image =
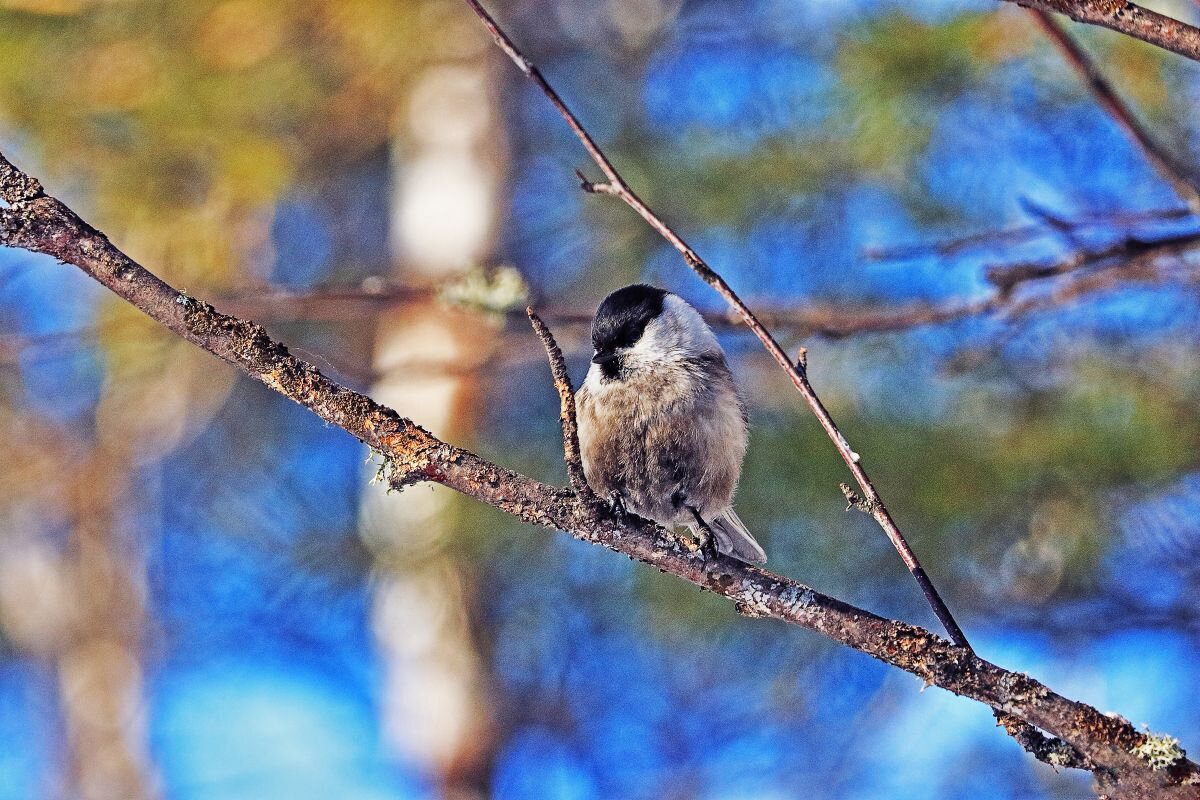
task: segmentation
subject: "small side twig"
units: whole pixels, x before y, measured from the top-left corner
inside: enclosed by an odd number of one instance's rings
[[[587,482],[582,466],[574,392],[562,352],[549,329],[530,306],[526,313],[536,334],[541,341],[546,351],[555,387],[560,397],[560,417],[562,425],[564,459],[571,488],[579,499],[589,506],[594,506],[600,503]]]
[[[580,182],[580,187],[584,192],[594,194],[608,194],[619,195],[621,190],[619,187],[610,181],[600,182],[594,182],[587,178],[585,174],[580,170],[576,168],[575,173]]]
[[[859,511],[869,516],[873,516],[878,511],[878,506],[860,495],[847,483],[841,482],[839,487],[847,501],[847,511],[854,509]]]

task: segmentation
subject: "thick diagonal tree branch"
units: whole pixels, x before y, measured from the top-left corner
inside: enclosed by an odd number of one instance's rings
[[[681,254],[687,265],[726,300],[789,377],[832,442],[857,482],[871,515],[884,531],[918,584],[938,619],[956,644],[969,649],[968,640],[946,605],[895,522],[862,464],[860,455],[852,448],[810,383],[805,366],[791,359],[772,335],[720,274],[710,267],[682,237],[641,200],[535,65],[526,57],[477,0],[465,0],[486,27],[497,45],[529,79],[535,83],[566,122],[605,177],[607,182],[592,183],[579,173],[584,191],[614,195],[628,205]]]
[[[1158,752],[1156,742],[1124,720],[1058,694],[1028,676],[1007,671],[917,626],[885,619],[758,568],[722,556],[705,562],[663,529],[636,519],[614,520],[568,490],[540,483],[443,441],[392,410],[333,381],[268,336],[262,326],[218,312],[209,304],[176,290],[124,254],[105,237],[0,156],[0,243],[45,254],[77,267],[164,326],[381,452],[388,460],[391,484],[398,488],[424,481],[440,483],[524,520],[562,531],[644,562],[732,601],[752,616],[768,617],[803,626],[919,677],[927,683],[986,704],[1013,721],[1021,735],[1042,737],[1032,741],[1051,762],[1093,769],[1103,792],[1124,797],[1200,798],[1200,766],[1167,748],[1169,767],[1154,769],[1141,753]],[[1063,751],[1029,726],[1035,726],[1062,740]],[[1055,762],[1054,752],[1066,753]]]
[[[1176,19],[1142,7],[1126,0],[1005,0],[1031,9],[1062,14],[1076,21],[1108,28],[1194,60],[1200,60],[1200,29]]]
[[[1170,184],[1178,196],[1185,201],[1193,213],[1200,214],[1200,185],[1195,174],[1178,163],[1158,144],[1117,93],[1095,63],[1075,40],[1045,11],[1030,9],[1031,15],[1084,81],[1095,99],[1137,145],[1155,170]]]

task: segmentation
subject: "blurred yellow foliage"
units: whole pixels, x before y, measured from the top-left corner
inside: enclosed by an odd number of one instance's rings
[[[282,17],[275,5],[257,0],[229,0],[217,6],[203,18],[197,29],[195,39],[195,51],[203,62],[217,70],[239,70],[254,66],[274,53],[288,33],[287,28],[290,21]]]
[[[167,5],[141,0],[113,3],[7,1],[0,4],[0,125],[21,131],[37,144],[44,165],[32,165],[57,193],[70,195],[72,187],[92,205],[81,208],[101,228],[139,243],[143,252],[172,251],[168,262],[152,262],[172,281],[207,287],[237,283],[250,267],[245,259],[262,251],[245,251],[242,220],[267,215],[299,174],[310,180],[336,176],[345,164],[383,150],[392,134],[391,119],[407,93],[409,77],[424,56],[412,18],[445,13],[446,3],[363,0],[342,3],[182,0]]]
[[[53,15],[65,15],[76,14],[88,7],[95,4],[96,0],[0,0],[0,11],[9,10],[34,14]]]

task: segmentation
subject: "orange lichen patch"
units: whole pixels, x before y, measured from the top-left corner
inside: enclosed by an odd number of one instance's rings
[[[276,369],[261,376],[262,382],[276,391],[283,392],[283,385],[281,381],[281,376]]]

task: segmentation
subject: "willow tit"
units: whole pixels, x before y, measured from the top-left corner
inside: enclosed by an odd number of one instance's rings
[[[595,352],[585,381],[576,395],[582,462],[587,482],[598,495],[609,498],[617,510],[626,509],[665,526],[687,525],[700,538],[715,539],[716,550],[744,561],[765,563],[766,555],[731,507],[748,441],[746,416],[723,351],[713,333],[696,310],[678,295],[640,283],[610,293],[597,309],[590,331]]]

